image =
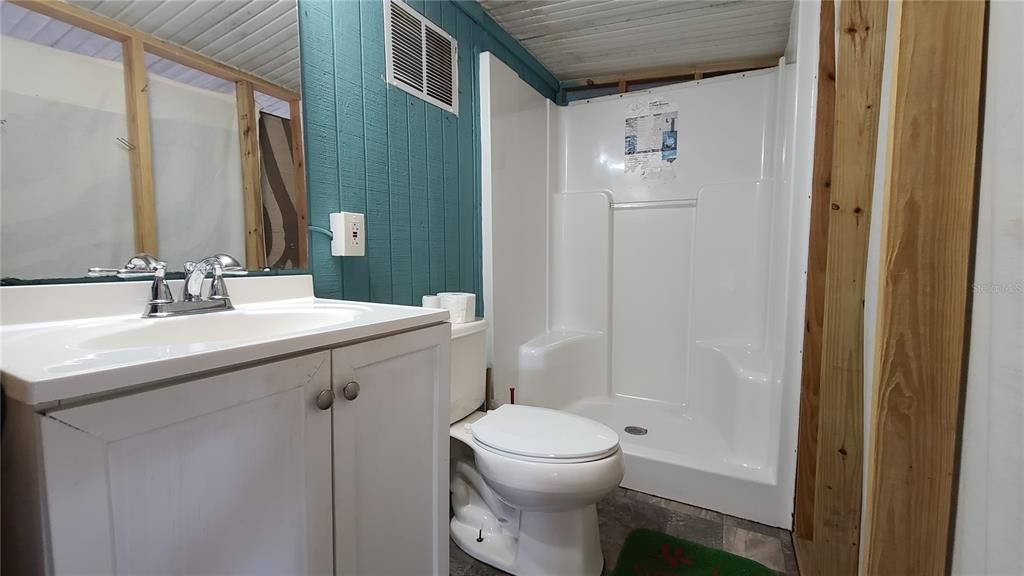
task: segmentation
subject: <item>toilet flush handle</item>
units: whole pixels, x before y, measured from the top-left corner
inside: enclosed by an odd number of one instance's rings
[[[345,399],[350,401],[354,400],[358,397],[360,390],[360,385],[355,381],[349,381],[342,389],[342,394]]]

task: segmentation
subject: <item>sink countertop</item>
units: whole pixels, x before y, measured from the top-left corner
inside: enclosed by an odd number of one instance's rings
[[[9,287],[0,288],[0,377],[9,398],[44,410],[74,399],[113,394],[135,387],[318,349],[322,349],[448,321],[447,310],[321,299],[312,296],[312,278],[306,275],[266,277],[231,278],[226,281],[236,310],[170,318],[141,318],[150,282]],[[178,293],[180,282],[171,282],[174,293]]]

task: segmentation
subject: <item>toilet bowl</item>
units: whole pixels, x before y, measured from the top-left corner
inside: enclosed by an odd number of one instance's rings
[[[450,522],[451,539],[470,556],[514,575],[598,575],[603,567],[595,503],[615,489],[623,477],[624,464],[617,434],[610,428],[592,420],[560,411],[520,405],[505,405],[486,413],[468,410],[467,406],[479,406],[483,400],[484,332],[487,324],[481,322],[453,326],[451,424],[451,499],[453,515]]]

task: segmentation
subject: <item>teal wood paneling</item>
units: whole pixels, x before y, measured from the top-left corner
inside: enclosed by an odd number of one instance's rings
[[[410,205],[412,225],[411,238],[411,264],[413,304],[420,304],[423,295],[430,294],[429,257],[429,237],[427,171],[426,104],[423,100],[413,97],[408,97],[410,176]],[[425,10],[425,0],[410,0],[409,5],[422,14]]]
[[[390,237],[392,292],[392,303],[410,305],[414,303],[413,298],[411,192],[410,188],[409,111],[409,99],[405,92],[388,85],[386,94],[388,107],[388,163],[389,167]]]
[[[391,231],[389,155],[389,127],[386,83],[379,81],[385,74],[384,19],[383,2],[366,2],[360,4],[360,24],[362,35],[362,72],[366,177],[366,260],[373,273],[369,274],[370,300],[377,302],[394,302],[392,290]]]
[[[443,165],[445,233],[444,237],[445,259],[445,286],[457,290],[461,283],[460,254],[461,250],[460,233],[460,194],[459,167],[461,158],[458,137],[458,116],[444,112],[443,123]],[[438,3],[441,9],[441,23],[443,28],[451,31],[455,37],[456,25],[456,14],[460,12],[452,2]]]
[[[475,234],[474,240],[477,254],[483,254],[482,234],[482,176],[481,151],[478,132],[474,151],[474,159],[473,163],[475,192],[474,199],[474,206],[476,217],[473,223]],[[474,127],[478,131],[480,126],[480,102],[478,93],[479,79],[479,58],[482,51],[481,47],[489,45],[489,36],[481,27],[473,27],[472,34],[474,49],[473,60],[471,66],[472,83],[474,94],[472,111]],[[475,270],[474,283],[474,294],[483,295],[483,265],[482,258],[478,258],[474,263]],[[477,298],[477,316],[483,316],[484,310],[484,303],[481,298]]]
[[[429,253],[429,286],[431,294],[446,290],[445,271],[445,213],[443,125],[445,112],[435,106],[427,104],[426,109],[427,132],[426,136],[427,156],[428,218]],[[425,15],[437,25],[441,25],[441,2],[428,0],[425,5]]]
[[[427,184],[427,155],[426,102],[412,96],[409,100],[409,146],[410,168],[410,204],[412,224],[411,238],[413,302],[420,302],[423,295],[431,293],[430,286],[429,266],[430,262],[428,205],[429,199]]]
[[[458,199],[460,216],[458,220],[460,244],[459,272],[460,278],[459,291],[479,293],[475,281],[477,271],[475,255],[479,253],[475,240],[477,232],[474,224],[479,218],[476,208],[475,198],[478,188],[475,183],[474,163],[477,159],[476,150],[479,144],[475,111],[476,85],[473,78],[473,64],[478,58],[473,49],[472,34],[473,23],[463,11],[456,10],[455,36],[460,47],[466,48],[459,50],[459,73],[458,78],[461,109],[457,124],[457,136],[460,153],[460,158],[472,158],[473,161],[459,161],[459,192]]]
[[[341,210],[366,214],[366,153],[364,135],[363,95],[362,76],[362,37],[360,15],[361,2],[332,2],[334,13],[335,60],[335,95],[339,134],[339,158],[341,189]],[[364,257],[342,258],[344,299],[369,301],[369,268],[368,259]]]
[[[302,33],[300,48],[302,83],[308,93],[317,97],[303,99],[303,125],[307,172],[307,189],[310,225],[329,228],[329,214],[340,210],[341,201],[339,193],[340,186],[337,160],[339,156],[337,121],[335,106],[333,4],[325,2],[306,2],[299,14],[299,22]],[[311,234],[309,241],[310,268],[313,272],[314,292],[322,298],[343,298],[342,265],[340,259],[330,255],[330,240],[320,234]]]
[[[443,124],[442,111],[438,108],[428,104],[426,108],[426,140],[428,207],[429,290],[432,294],[445,290],[445,244],[444,195],[444,175]]]
[[[328,213],[342,210],[366,213],[367,257],[332,258],[328,239],[312,234],[310,262],[317,296],[416,305],[424,294],[445,291],[472,291],[478,295],[478,314],[482,314],[482,261],[478,70],[479,53],[490,50],[540,92],[553,101],[558,91],[558,81],[482,11],[474,1],[414,0],[406,2],[458,40],[459,115],[453,115],[385,83],[383,4],[380,0],[342,1],[299,0],[299,15],[310,222],[314,225],[328,227]]]

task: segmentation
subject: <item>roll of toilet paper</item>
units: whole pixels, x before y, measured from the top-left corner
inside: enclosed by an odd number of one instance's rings
[[[427,308],[439,309],[443,309],[440,297],[436,295],[423,295],[422,298],[422,307]]]
[[[451,292],[443,292],[438,294],[441,308],[449,309],[450,315],[450,322],[454,324],[470,322],[475,320],[475,294],[471,293]]]

